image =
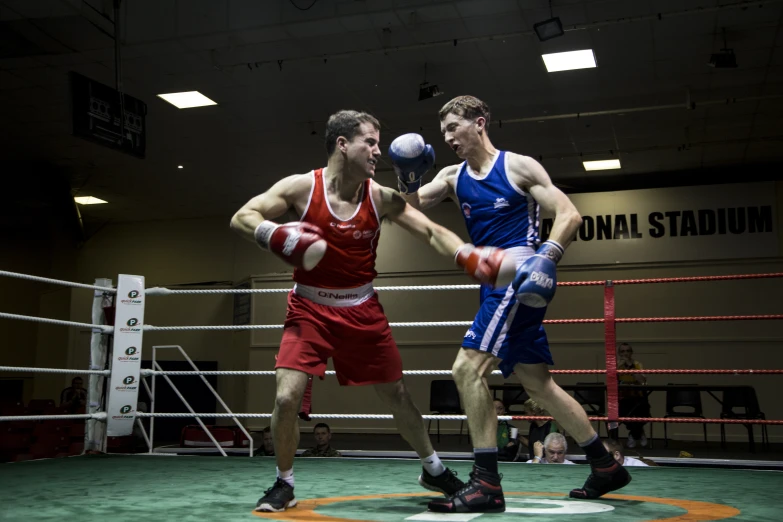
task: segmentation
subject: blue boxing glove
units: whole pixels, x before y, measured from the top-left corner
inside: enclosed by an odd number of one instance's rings
[[[517,269],[516,276],[512,284],[518,301],[524,305],[534,308],[544,308],[550,303],[554,296],[556,289],[556,265],[563,256],[564,250],[562,246],[553,240],[548,240],[542,244],[535,254],[524,261],[521,266]]]
[[[400,193],[407,194],[415,193],[420,188],[422,177],[433,165],[435,161],[435,154],[431,145],[425,143],[423,137],[415,133],[409,133],[397,137],[391,144],[389,148],[389,155],[394,169],[398,178],[398,186]]]

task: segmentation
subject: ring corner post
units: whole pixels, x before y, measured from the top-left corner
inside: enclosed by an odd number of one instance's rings
[[[615,290],[615,286],[613,280],[606,280],[604,286],[604,322],[606,374],[608,430],[618,429],[618,424],[617,420],[619,416],[618,393],[616,340]]]
[[[90,348],[90,370],[104,370],[106,366],[109,338],[110,334],[102,329],[93,328],[91,335]],[[92,307],[92,325],[113,325],[113,315],[105,313],[114,305],[114,297],[112,293],[94,289]],[[105,429],[106,425],[95,418],[88,418],[86,422],[85,429],[84,452],[92,451],[105,452]],[[85,412],[92,415],[97,413],[104,405],[102,390],[105,390],[106,376],[91,373],[88,377],[88,398]],[[112,288],[113,283],[111,279],[98,277],[95,281],[95,286]]]
[[[120,274],[118,278],[115,318],[115,326],[112,347],[110,385],[108,386],[106,436],[125,436],[132,435],[136,417],[141,365],[145,302],[145,278],[141,276]]]

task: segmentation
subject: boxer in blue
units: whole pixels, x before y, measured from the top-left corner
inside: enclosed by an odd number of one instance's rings
[[[627,485],[632,477],[608,453],[592,427],[583,408],[554,382],[548,368],[553,362],[542,322],[556,289],[556,266],[581,224],[581,216],[567,196],[553,185],[544,168],[532,158],[495,148],[489,138],[490,109],[483,101],[471,96],[460,96],[448,102],[439,112],[441,131],[445,140],[463,163],[443,168],[431,182],[422,186],[422,176],[434,162],[434,153],[419,134],[404,134],[391,143],[389,154],[398,176],[400,193],[417,209],[427,209],[449,197],[459,205],[473,244],[498,247],[516,256],[517,276],[510,286],[493,289],[482,285],[479,311],[463,340],[461,349],[453,365],[453,372],[467,416],[474,447],[475,462],[470,482],[451,497],[430,502],[429,510],[439,512],[503,512],[505,505],[497,464],[496,421],[492,398],[482,379],[496,366],[508,377],[514,372],[530,396],[550,413],[585,450],[592,472],[583,487],[570,492],[571,497],[583,499],[595,498]],[[539,206],[555,215],[552,231],[548,240],[541,244],[539,236]]]

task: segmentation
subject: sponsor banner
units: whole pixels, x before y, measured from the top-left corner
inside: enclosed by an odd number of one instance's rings
[[[775,182],[651,189],[600,193],[576,194],[569,196],[583,217],[583,223],[560,264],[565,265],[578,265],[772,257],[780,255]],[[547,238],[552,228],[552,217],[543,212],[541,226],[542,241]]]
[[[145,301],[145,283],[144,276],[119,275],[115,305],[116,309],[113,342],[111,373],[108,393],[107,410],[107,436],[124,436],[132,434],[140,383],[141,354]]]

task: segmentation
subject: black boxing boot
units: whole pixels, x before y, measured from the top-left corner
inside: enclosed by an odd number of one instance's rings
[[[620,464],[609,454],[596,459],[590,459],[588,456],[592,472],[581,489],[577,489],[571,490],[569,496],[573,498],[584,499],[593,499],[598,498],[607,493],[613,491],[620,489],[631,482],[631,476],[625,468]]]
[[[490,472],[474,464],[473,470],[470,474],[470,480],[464,487],[448,498],[434,500],[428,503],[428,509],[433,512],[456,513],[476,512],[489,513],[500,513],[505,511],[505,503],[501,483],[502,475]]]

